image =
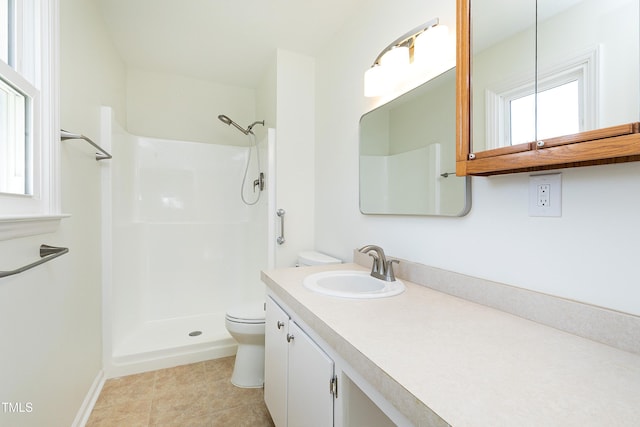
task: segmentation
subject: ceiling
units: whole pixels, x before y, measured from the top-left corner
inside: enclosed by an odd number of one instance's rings
[[[318,53],[334,35],[360,7],[366,7],[365,0],[130,0],[95,0],[103,17],[109,34],[116,48],[127,66],[209,80],[221,84],[252,88],[258,86],[266,67],[274,57],[277,48],[310,55]]]

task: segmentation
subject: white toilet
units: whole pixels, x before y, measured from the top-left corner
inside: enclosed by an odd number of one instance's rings
[[[311,266],[316,265],[335,264],[339,264],[343,262],[341,260],[315,251],[305,251],[298,254],[298,266]]]
[[[257,388],[263,386],[264,378],[264,356],[265,320],[264,301],[255,301],[234,306],[227,310],[225,318],[225,325],[228,331],[238,344],[234,368],[231,379],[233,385],[244,388]]]
[[[258,388],[264,385],[264,353],[265,331],[265,306],[264,301],[255,301],[234,306],[227,310],[225,318],[225,325],[230,335],[234,338],[238,345],[234,368],[231,379],[233,385],[244,388]],[[307,251],[299,253],[298,260],[298,265],[303,266],[341,263],[341,260],[313,251]]]

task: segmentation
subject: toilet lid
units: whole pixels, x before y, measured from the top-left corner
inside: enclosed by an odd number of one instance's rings
[[[264,323],[265,319],[264,301],[255,301],[253,302],[240,304],[232,307],[227,310],[226,317],[228,320],[244,323]]]

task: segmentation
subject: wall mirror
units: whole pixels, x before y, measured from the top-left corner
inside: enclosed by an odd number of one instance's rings
[[[359,149],[360,211],[365,214],[426,215],[458,216],[466,215],[470,207],[470,178],[455,176],[456,104],[456,71],[454,67],[399,97],[361,116]]]
[[[458,45],[458,62],[460,69],[458,84],[459,109],[457,171],[461,175],[483,175],[640,160],[640,23],[640,8],[638,0],[531,0],[516,2],[508,0],[458,0],[458,39],[464,41]]]

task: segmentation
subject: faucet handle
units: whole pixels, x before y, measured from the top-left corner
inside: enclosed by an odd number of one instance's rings
[[[380,271],[380,260],[378,256],[373,252],[369,252],[368,255],[373,258],[372,267],[371,273],[373,274],[374,272],[377,273]]]
[[[395,259],[388,259],[385,267],[385,280],[390,281],[395,281],[395,275],[393,269],[393,263],[399,264],[400,262],[399,260]]]

